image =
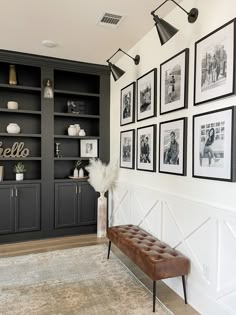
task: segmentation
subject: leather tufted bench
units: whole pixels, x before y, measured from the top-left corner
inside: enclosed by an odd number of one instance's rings
[[[190,267],[190,263],[189,259],[182,255],[182,254],[165,243],[159,240],[137,226],[133,225],[124,225],[120,226],[115,226],[108,228],[107,235],[109,239],[108,255],[107,258],[109,259],[111,246],[111,242],[113,243],[125,254],[146,274],[153,280],[153,312],[155,312],[156,288],[156,280],[164,279],[179,276],[183,277],[182,278],[185,302],[187,304],[185,280],[185,275],[187,275]]]

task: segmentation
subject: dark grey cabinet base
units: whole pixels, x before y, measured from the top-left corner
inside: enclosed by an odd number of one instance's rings
[[[0,199],[1,203],[0,214],[0,234],[5,234],[21,232],[30,231],[40,230],[40,186],[39,184],[20,184],[18,185],[4,185],[0,186]]]
[[[77,182],[73,183],[69,182],[70,183],[55,183],[55,228],[59,228],[72,227],[81,225],[85,225],[96,224],[96,211],[97,209],[96,194],[93,188],[86,182]]]

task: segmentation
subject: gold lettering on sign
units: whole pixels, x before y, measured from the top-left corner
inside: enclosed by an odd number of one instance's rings
[[[24,158],[28,157],[30,152],[28,148],[24,148],[24,142],[15,142],[12,146],[11,148],[2,148],[2,142],[0,142],[0,157],[13,158]]]

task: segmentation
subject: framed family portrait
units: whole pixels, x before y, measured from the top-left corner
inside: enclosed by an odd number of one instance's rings
[[[136,166],[137,170],[142,170],[146,171],[155,172],[156,170],[156,125],[152,125],[143,127],[137,129],[137,162]]]
[[[152,117],[156,116],[156,93],[157,69],[155,68],[150,71],[137,79],[137,121],[138,121]]]
[[[194,104],[197,105],[204,103],[208,101],[235,94],[235,23],[236,19],[233,19],[195,43],[195,67],[194,90]]]
[[[193,116],[193,177],[203,178],[217,180],[232,181],[236,181],[236,169],[235,161],[236,157],[235,146],[236,129],[235,126],[236,112],[234,106],[230,107],[205,113]]]
[[[135,82],[132,82],[132,83],[122,89],[121,90],[121,95],[120,114],[120,124],[121,126],[132,123],[134,122],[135,112]]]
[[[165,173],[186,176],[186,166],[187,162],[186,155],[187,149],[186,151],[187,139],[187,118],[186,117],[177,119],[160,123],[159,138],[159,173]]]
[[[173,57],[161,64],[160,69],[160,114],[164,114],[170,112],[178,110],[183,108],[187,108],[188,102],[188,84],[189,62],[189,49],[185,49]]]
[[[96,139],[81,139],[80,142],[80,157],[94,158],[98,157],[98,140]]]
[[[134,165],[135,147],[135,131],[133,128],[132,130],[122,131],[120,134],[120,166],[121,168],[125,168],[134,169]]]

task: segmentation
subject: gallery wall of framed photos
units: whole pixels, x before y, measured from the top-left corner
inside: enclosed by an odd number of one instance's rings
[[[118,187],[114,193],[113,222],[125,224],[135,224],[141,222],[141,226],[160,236],[163,240],[177,246],[191,257],[193,266],[188,283],[191,299],[190,304],[202,314],[212,312],[216,315],[221,315],[235,310],[233,296],[236,291],[232,284],[233,265],[231,263],[232,248],[235,248],[236,197],[235,190],[236,184],[234,180],[235,164],[235,115],[236,97],[234,84],[235,62],[235,30],[235,4],[235,0],[227,0],[227,4],[221,1],[209,0],[182,0],[181,5],[188,10],[193,7],[199,8],[199,18],[193,25],[189,24],[178,7],[164,19],[180,30],[165,45],[161,46],[155,27],[140,40],[128,53],[133,56],[139,54],[141,58],[139,66],[131,65],[129,60],[122,58],[117,65],[127,72],[117,81],[111,83],[111,155],[120,155],[120,132],[135,129],[135,166],[131,169],[120,168]],[[135,113],[135,122],[126,126],[120,126],[120,91],[124,87],[140,78],[154,68],[157,68],[157,115],[137,122],[137,113]],[[175,67],[174,61],[179,61],[173,57],[189,49],[188,97],[186,107],[171,111],[166,111],[162,102],[162,114],[160,102],[161,84],[167,94],[172,91],[167,80],[161,83],[162,74]],[[137,170],[137,129],[156,124],[156,172]],[[182,129],[185,117],[187,122],[186,126],[185,175],[179,170],[179,174],[173,174],[181,164],[172,165],[163,163],[164,158],[169,156],[162,152],[170,137],[171,129]],[[171,288],[179,293],[179,283],[169,281]],[[175,100],[171,95],[169,105]],[[197,49],[195,63],[195,44]],[[218,28],[224,31],[218,33]],[[214,53],[217,57],[215,62]],[[160,146],[161,141],[165,144]]]
[[[197,178],[231,181],[236,181],[235,171],[234,142],[229,140],[234,138],[235,111],[232,107],[231,123],[224,116],[224,111],[218,113],[222,115],[222,119],[214,118],[213,114],[204,114],[204,106],[201,112],[196,115],[188,115],[191,120],[193,116],[192,133],[192,157],[188,157],[187,150],[187,137],[189,133],[186,114],[190,102],[192,106],[202,105],[235,94],[235,28],[235,18],[196,41],[192,52],[194,59],[193,102],[188,99],[189,90],[189,68],[190,48],[185,48],[150,70],[141,75],[133,82],[121,89],[120,110],[120,127],[134,123],[132,133],[121,130],[120,143],[120,167],[129,164],[131,169],[135,169],[134,163],[136,159],[136,170],[150,171],[155,172],[157,160],[159,165],[158,172],[174,175],[187,176],[187,163],[192,164],[192,177]],[[178,112],[178,118],[174,119],[169,115],[173,112]],[[156,81],[159,68],[159,85]],[[160,141],[157,146],[157,137]]]

